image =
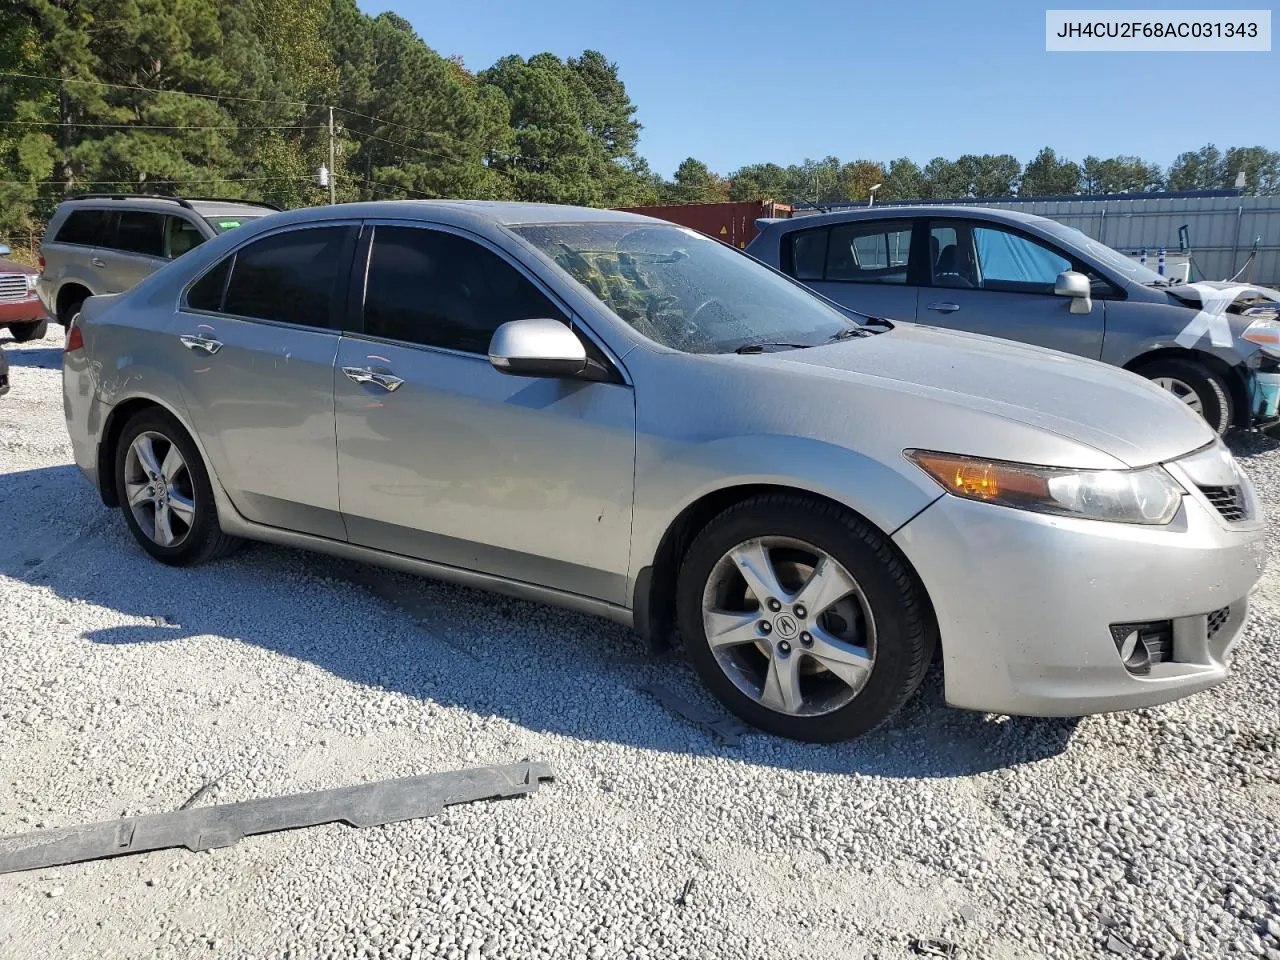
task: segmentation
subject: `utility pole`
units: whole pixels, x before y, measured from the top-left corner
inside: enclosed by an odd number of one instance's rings
[[[328,109],[329,153],[329,189],[331,205],[336,204],[336,184],[335,151],[334,111],[332,105]]]

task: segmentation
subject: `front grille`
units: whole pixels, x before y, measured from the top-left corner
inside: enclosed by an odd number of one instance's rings
[[[6,302],[24,300],[29,298],[29,292],[25,275],[21,274],[0,274],[0,302]]]
[[[1225,607],[1207,614],[1207,635],[1211,638],[1224,626],[1229,617],[1230,611],[1230,607]]]
[[[1173,626],[1170,620],[1111,624],[1110,631],[1125,667],[1131,673],[1140,675],[1148,673],[1152,664],[1171,661],[1173,656]]]
[[[1242,486],[1236,485],[1214,486],[1200,485],[1199,490],[1227,522],[1234,522],[1248,519],[1248,509]]]

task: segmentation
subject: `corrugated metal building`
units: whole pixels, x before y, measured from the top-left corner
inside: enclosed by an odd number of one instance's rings
[[[1181,193],[1161,193],[1025,198],[969,199],[919,202],[1003,208],[1044,216],[1079,229],[1091,237],[1126,254],[1136,255],[1144,248],[1148,253],[1148,266],[1155,270],[1158,247],[1165,246],[1171,255],[1179,249],[1179,227],[1186,225],[1194,269],[1193,279],[1221,280],[1233,277],[1243,266],[1257,242],[1257,256],[1241,274],[1240,279],[1271,286],[1280,286],[1280,196],[1246,197],[1235,191],[1198,191]],[[860,203],[826,205],[831,210],[865,206]],[[797,205],[793,215],[798,216],[820,212]],[[905,205],[889,201],[885,207]]]

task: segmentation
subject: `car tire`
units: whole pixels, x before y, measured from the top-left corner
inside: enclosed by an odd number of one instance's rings
[[[175,417],[160,408],[151,408],[134,415],[122,429],[114,454],[114,473],[117,496],[126,523],[138,543],[155,559],[173,566],[192,566],[225,556],[241,546],[243,541],[221,531],[209,476],[195,444]],[[142,495],[142,501],[130,503],[139,486],[154,493]],[[139,455],[145,446],[150,446],[151,458]],[[161,523],[161,505],[167,518]],[[148,465],[162,468],[158,471],[148,470]]]
[[[800,495],[779,493],[753,497],[717,515],[695,538],[681,562],[676,597],[678,622],[689,658],[705,684],[725,706],[749,724],[776,735],[808,742],[837,742],[870,732],[894,714],[918,688],[928,669],[937,641],[937,627],[924,588],[887,537],[865,520],[836,505]],[[738,558],[754,550],[757,544],[784,597],[754,598]],[[802,701],[798,709],[786,705],[773,676],[790,669],[795,680],[791,693]],[[824,596],[843,598],[824,605],[805,589],[817,585],[819,568],[831,587]],[[809,595],[816,609],[801,610],[795,600]],[[766,636],[755,616],[774,622]],[[772,614],[765,606],[776,599],[781,611]],[[851,581],[853,592],[839,593]],[[784,634],[799,638],[783,644]],[[738,624],[722,631],[721,624]]]
[[[1199,362],[1190,359],[1170,358],[1155,361],[1140,367],[1137,372],[1185,403],[1201,415],[1212,429],[1219,435],[1224,435],[1232,423],[1233,413],[1229,390],[1220,376]]]
[[[59,307],[57,315],[57,321],[65,328],[69,329],[74,319],[80,312],[87,297],[79,297],[68,300]]]
[[[42,320],[31,323],[15,324],[10,326],[10,334],[15,341],[23,343],[42,338],[46,335],[48,326],[47,320]]]

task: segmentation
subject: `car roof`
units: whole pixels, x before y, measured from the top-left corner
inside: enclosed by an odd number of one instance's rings
[[[340,218],[428,219],[448,224],[515,226],[542,224],[628,222],[671,225],[665,221],[641,215],[606,209],[543,203],[473,200],[384,200],[347,203],[295,209],[276,217],[275,222],[302,222]]]
[[[884,205],[800,216],[771,222],[766,228],[785,231],[829,224],[865,220],[887,220],[916,218],[926,216],[932,217],[961,218],[977,216],[986,219],[1013,224],[1039,223],[1046,221],[1045,217],[1005,209],[957,204],[912,204],[908,205]]]

